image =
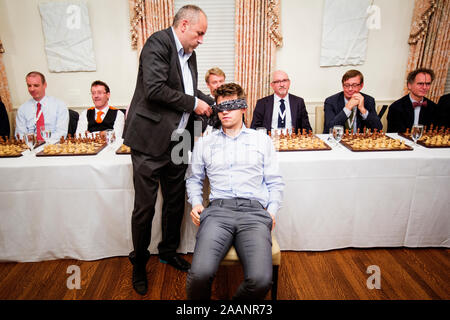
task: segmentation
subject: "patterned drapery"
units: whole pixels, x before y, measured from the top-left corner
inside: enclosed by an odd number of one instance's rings
[[[235,72],[235,81],[243,87],[247,95],[247,99],[248,107],[246,111],[245,120],[247,127],[251,123],[254,107],[258,99],[270,94],[270,76],[275,64],[275,49],[282,46],[282,39],[280,27],[280,0],[236,0],[236,14],[235,18],[236,28],[235,36],[236,40],[235,53],[236,51]]]
[[[444,92],[449,63],[450,49],[450,1],[446,0],[415,0],[415,5],[412,22],[410,35],[408,41],[410,48],[408,63],[406,73],[407,74],[411,71],[421,67],[431,68],[435,73],[436,77],[431,87],[427,97],[436,102]],[[408,91],[405,84],[405,95]]]
[[[139,57],[141,50],[147,39],[150,35],[157,31],[167,28],[172,25],[174,14],[174,0],[129,0],[129,1],[131,32],[131,47],[137,51]]]
[[[10,94],[6,72],[5,67],[3,61],[3,54],[5,51],[2,43],[0,39],[0,97],[5,106],[8,111],[12,111],[12,106]]]

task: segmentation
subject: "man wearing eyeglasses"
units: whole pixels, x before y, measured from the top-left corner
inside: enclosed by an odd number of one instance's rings
[[[435,103],[424,96],[428,94],[432,82],[435,76],[433,70],[424,68],[419,68],[409,73],[407,77],[407,87],[410,92],[406,95],[392,104],[389,108],[387,118],[388,124],[388,128],[387,132],[396,132],[403,133],[414,124],[421,124],[427,126],[431,124],[438,125],[436,114],[437,107]]]
[[[382,124],[376,113],[374,98],[361,92],[364,85],[364,78],[361,72],[357,70],[349,70],[343,75],[342,80],[343,91],[329,97],[325,100],[324,107],[325,118],[324,123],[324,133],[329,134],[329,129],[336,125],[342,125],[351,132],[357,132],[357,128],[362,130],[365,126],[368,129],[382,129]]]
[[[81,134],[83,138],[87,134],[98,132],[102,135],[106,135],[106,130],[113,129],[116,137],[118,138],[122,136],[124,125],[124,114],[119,109],[109,106],[110,90],[109,86],[104,81],[96,80],[91,85],[91,94],[94,105],[95,106],[85,110],[81,113],[76,132],[77,137]]]
[[[304,130],[308,131],[312,130],[310,124],[307,112],[303,98],[294,95],[289,93],[290,80],[286,72],[280,70],[273,72],[271,84],[274,94],[258,100],[256,104],[251,125],[251,128],[255,129],[259,127],[265,127],[268,131],[270,130],[279,129],[285,132],[294,128],[295,132]]]

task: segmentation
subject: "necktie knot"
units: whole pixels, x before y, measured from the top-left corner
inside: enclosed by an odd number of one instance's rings
[[[413,106],[414,108],[419,107],[423,107],[421,106],[425,107],[427,106],[427,102],[428,101],[424,100],[421,102],[413,102]]]
[[[102,118],[101,117],[103,114],[102,110],[101,112],[100,110],[97,114],[96,122],[99,123],[103,122],[102,121]]]

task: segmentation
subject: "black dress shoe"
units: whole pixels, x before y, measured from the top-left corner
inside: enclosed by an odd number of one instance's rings
[[[164,259],[162,258],[160,258],[160,262],[168,264],[177,269],[182,271],[186,272],[190,269],[191,265],[190,263],[186,261],[178,255],[175,255]]]
[[[133,265],[133,270],[132,279],[133,287],[136,292],[141,295],[145,295],[147,293],[148,289],[148,285],[146,271],[146,265]]]

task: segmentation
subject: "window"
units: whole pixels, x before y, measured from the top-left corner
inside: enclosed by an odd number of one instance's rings
[[[206,94],[210,93],[204,80],[205,75],[208,70],[213,67],[218,67],[223,70],[226,75],[226,82],[230,82],[234,81],[234,70],[235,54],[234,50],[235,38],[235,0],[223,0],[219,1],[205,0],[175,0],[175,14],[183,5],[192,4],[199,6],[206,14],[208,18],[208,28],[204,39],[204,43],[196,48],[198,71],[198,88]]]

